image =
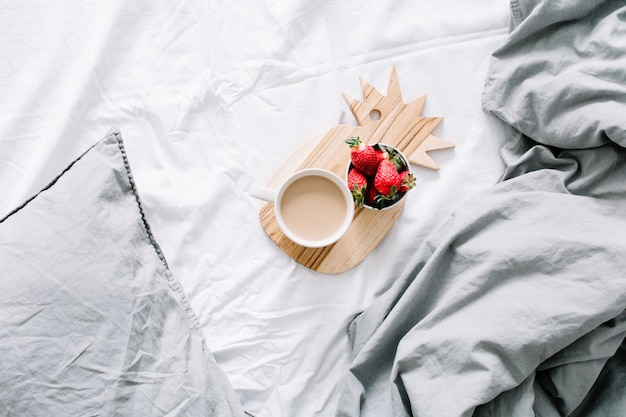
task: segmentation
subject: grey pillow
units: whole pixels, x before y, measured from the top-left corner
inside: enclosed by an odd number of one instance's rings
[[[74,162],[46,188],[0,221],[0,416],[85,416],[89,415],[152,416],[218,416],[245,415],[235,393],[210,353],[201,330],[177,280],[173,277],[145,218],[126,156],[120,132],[115,129]]]

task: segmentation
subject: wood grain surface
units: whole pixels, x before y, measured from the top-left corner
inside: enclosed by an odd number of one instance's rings
[[[410,163],[436,170],[440,167],[425,153],[431,150],[449,148],[455,145],[430,134],[442,122],[442,117],[422,117],[425,95],[405,105],[402,99],[395,66],[392,70],[386,97],[361,78],[364,101],[353,99],[344,94],[343,96],[359,125],[338,125],[304,142],[276,171],[267,185],[277,189],[289,175],[299,170],[312,167],[327,169],[345,179],[351,151],[345,141],[348,137],[359,136],[364,143],[385,143],[396,147],[406,155]],[[365,208],[357,208],[350,229],[337,243],[321,248],[308,248],[295,244],[282,233],[275,218],[273,203],[265,203],[260,210],[260,221],[267,234],[274,243],[297,262],[313,270],[328,274],[337,274],[347,271],[363,261],[388,233],[401,213],[405,203],[401,201],[387,210],[373,210]]]

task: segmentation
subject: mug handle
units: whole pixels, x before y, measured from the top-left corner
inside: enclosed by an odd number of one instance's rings
[[[256,184],[252,184],[248,190],[248,194],[253,197],[259,199],[269,202],[275,202],[278,192],[276,190]]]

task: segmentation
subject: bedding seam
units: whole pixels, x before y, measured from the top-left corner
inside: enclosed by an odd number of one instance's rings
[[[518,26],[521,22],[523,19],[521,7],[518,0],[511,0],[510,5],[510,14],[513,21],[513,23],[514,27]]]
[[[155,251],[164,268],[166,277],[172,288],[179,295],[179,300],[183,307],[192,327],[203,342],[203,352],[211,358],[215,360],[200,325],[199,320],[192,308],[180,283],[173,275],[168,265],[165,257],[153,233],[145,215],[136,184],[133,176],[121,133],[117,128],[113,128],[108,133],[103,142],[112,137],[115,139],[123,161],[124,166],[139,212],[144,229],[151,245]],[[255,417],[254,415],[242,410],[247,417]]]
[[[33,200],[42,193],[50,189],[53,185],[57,183],[60,178],[67,172],[80,160],[96,146],[102,141],[98,141],[90,147],[75,159],[67,166],[53,179],[44,187],[21,204],[16,207],[12,210],[6,215],[0,219],[0,224],[21,210]]]
[[[164,255],[158,243],[155,238],[149,223],[148,222],[141,202],[136,184],[133,176],[121,134],[119,130],[115,128],[110,130],[105,140],[110,137],[114,137],[121,155],[126,173],[138,208],[142,224],[150,243],[162,264],[166,273],[167,280],[175,291],[179,294],[180,300],[188,318],[189,318],[193,327],[202,334],[199,321],[190,304],[178,280],[174,278]]]

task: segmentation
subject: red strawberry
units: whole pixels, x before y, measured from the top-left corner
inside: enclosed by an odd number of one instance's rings
[[[389,155],[387,152],[380,149],[376,149],[375,151],[377,155],[378,159],[379,162],[385,159],[389,159]]]
[[[404,159],[401,155],[398,150],[388,145],[378,144],[380,151],[379,158],[383,159],[387,159],[392,161],[396,167],[397,171],[400,172],[405,169],[406,163]]]
[[[351,168],[348,174],[347,180],[347,184],[352,194],[354,201],[357,203],[358,207],[362,207],[365,196],[365,192],[367,188],[367,180],[365,176],[359,171],[355,168]]]
[[[401,192],[405,192],[414,187],[416,182],[416,179],[414,175],[409,171],[404,171],[400,173],[401,180],[401,184],[400,187],[398,191]]]
[[[382,160],[380,163],[374,179],[375,188],[383,195],[388,197],[395,195],[400,188],[402,181],[399,173],[398,173],[394,164],[391,160]]]
[[[361,142],[360,137],[350,137],[345,142],[351,147],[351,160],[353,165],[360,171],[367,176],[375,174],[378,167],[379,160],[375,149],[371,145]]]
[[[369,184],[368,183],[368,188],[366,189],[365,202],[369,205],[374,207],[377,203],[377,197],[379,196],[378,191],[373,184],[373,182]]]

